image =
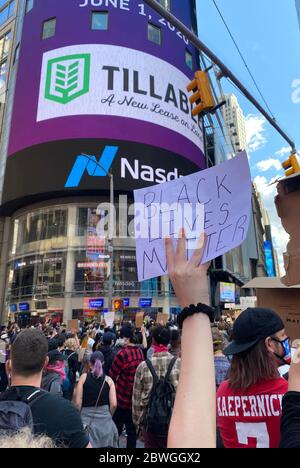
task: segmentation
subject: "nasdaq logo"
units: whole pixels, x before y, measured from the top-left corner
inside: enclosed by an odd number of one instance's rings
[[[99,160],[99,162],[95,156],[84,155],[80,155],[77,157],[73,167],[64,188],[76,188],[79,186],[83,176],[86,171],[90,177],[103,177],[107,176],[115,158],[120,147],[111,146],[107,146],[104,150]]]

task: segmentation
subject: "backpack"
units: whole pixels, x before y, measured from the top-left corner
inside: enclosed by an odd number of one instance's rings
[[[169,379],[177,358],[175,356],[170,363],[165,377],[160,379],[159,380],[151,361],[147,360],[146,363],[153,377],[153,385],[148,405],[145,412],[143,423],[145,430],[158,437],[167,437],[173,408],[174,404],[176,391]]]
[[[15,433],[24,427],[28,427],[33,431],[33,418],[31,408],[34,402],[35,402],[47,394],[48,393],[40,389],[34,389],[28,394],[22,397],[19,393],[19,389],[16,388],[13,394],[11,389],[3,393],[0,397],[0,432],[11,433]]]

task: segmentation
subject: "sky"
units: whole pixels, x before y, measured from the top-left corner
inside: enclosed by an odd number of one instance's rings
[[[300,29],[294,0],[215,0],[233,34],[260,89],[272,112],[280,125],[295,142],[300,152]],[[234,93],[237,97],[245,115],[251,172],[270,217],[274,244],[278,253],[280,266],[282,271],[283,265],[282,253],[286,251],[288,236],[283,229],[277,215],[274,200],[276,193],[276,184],[268,185],[273,181],[285,175],[280,163],[289,157],[290,151],[289,145],[251,104],[224,78],[222,84],[224,91]],[[257,99],[262,105],[263,103],[214,5],[212,0],[197,0],[199,37],[231,70]]]

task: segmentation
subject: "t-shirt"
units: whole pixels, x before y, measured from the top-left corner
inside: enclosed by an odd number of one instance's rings
[[[230,389],[228,380],[221,384],[217,393],[217,422],[225,448],[278,448],[280,443],[280,423],[282,411],[282,400],[288,389],[288,382],[281,377],[275,380],[263,381],[243,392]]]
[[[280,448],[300,448],[300,393],[291,391],[286,394],[283,399],[283,405],[281,425],[281,441]]]
[[[49,393],[33,402],[31,409],[33,420],[35,434],[44,434],[53,440],[56,445],[68,448],[86,448],[89,443],[89,439],[84,430],[79,412],[72,403],[62,398]],[[20,396],[24,397],[34,391],[34,387],[19,386]],[[13,386],[9,391],[15,394]]]

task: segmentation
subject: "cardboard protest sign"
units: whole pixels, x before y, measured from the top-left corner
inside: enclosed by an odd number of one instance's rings
[[[136,328],[142,328],[144,323],[144,312],[139,312],[136,314],[135,323]]]
[[[105,314],[105,320],[107,327],[112,327],[114,323],[115,317],[115,312],[109,312]]]
[[[169,319],[169,315],[165,313],[158,313],[157,316],[156,322],[157,324],[161,324],[165,326],[167,323]]]
[[[257,301],[257,306],[259,307],[272,309],[280,315],[284,323],[287,336],[291,338],[292,342],[295,340],[300,339],[300,285],[289,287],[284,286],[281,282],[279,278],[261,277],[263,278],[255,278],[242,287],[245,289],[250,288],[256,289]]]
[[[257,297],[255,296],[249,296],[245,297],[240,297],[241,312],[249,308],[252,308],[257,307]]]
[[[164,237],[169,236],[174,239],[175,247],[177,241],[180,228],[184,226],[188,243],[189,258],[198,244],[201,233],[205,231],[208,237],[203,262],[209,261],[224,254],[240,245],[245,241],[248,232],[251,210],[251,199],[252,191],[250,170],[246,152],[242,152],[233,159],[212,168],[162,184],[134,191],[135,205],[135,221],[136,253],[138,273],[138,280],[142,281],[167,274],[167,269]]]
[[[77,319],[73,320],[68,320],[67,325],[67,330],[71,332],[71,333],[75,333],[75,334],[79,332],[79,328],[78,321]]]

